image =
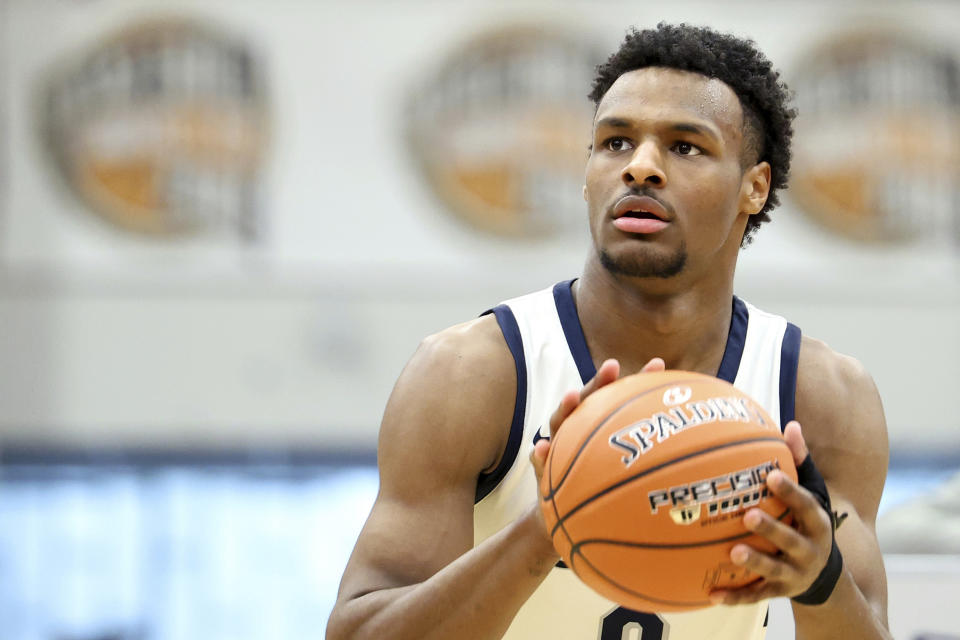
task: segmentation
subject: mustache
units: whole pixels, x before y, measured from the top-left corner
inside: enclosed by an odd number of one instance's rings
[[[636,187],[628,188],[616,197],[615,202],[618,202],[628,196],[639,196],[648,197],[658,202],[671,216],[675,213],[674,209],[669,203],[662,199],[656,190],[648,186],[643,186],[638,188]]]

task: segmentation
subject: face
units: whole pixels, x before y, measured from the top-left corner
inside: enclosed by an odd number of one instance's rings
[[[769,165],[762,163],[745,169],[742,163],[743,115],[738,97],[726,83],[697,74],[653,66],[626,73],[616,80],[598,105],[584,191],[597,258],[611,272],[627,276],[668,278],[697,269],[719,268],[718,258],[734,264],[748,218],[763,207],[769,188]]]

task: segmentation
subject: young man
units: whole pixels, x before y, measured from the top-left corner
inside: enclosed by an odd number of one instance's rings
[[[401,375],[387,406],[379,440],[380,492],[346,569],[327,638],[545,638],[622,639],[629,629],[642,628],[642,640],[764,637],[767,597],[792,597],[798,638],[887,638],[885,576],[873,526],[886,472],[887,442],[882,407],[871,379],[856,362],[801,334],[794,326],[733,296],[733,277],[739,250],[778,202],[776,191],[786,186],[792,117],[779,76],[751,43],[704,29],[660,24],[658,29],[633,33],[599,71],[592,95],[597,105],[584,189],[593,241],[581,278],[502,304],[491,313],[426,339]],[[777,416],[798,465],[810,451],[828,487],[833,510],[846,516],[835,534],[831,506],[816,499],[817,473],[805,462],[801,486],[776,471],[768,476],[769,489],[792,508],[798,526],[788,528],[756,509],[745,512],[744,524],[776,545],[778,554],[763,553],[740,543],[731,552],[731,562],[749,567],[763,578],[750,586],[711,595],[717,606],[682,614],[633,612],[601,599],[560,566],[538,508],[536,484],[553,434],[583,397],[622,374],[665,367],[713,374],[736,384]]]

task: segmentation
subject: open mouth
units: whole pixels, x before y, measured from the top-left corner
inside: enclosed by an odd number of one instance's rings
[[[620,217],[625,217],[641,219],[661,220],[661,218],[655,214],[650,212],[644,211],[628,211],[623,213]]]
[[[648,196],[629,195],[619,200],[614,208],[613,217],[613,225],[621,231],[633,234],[651,234],[665,229],[669,224],[672,217],[666,207],[660,201]]]
[[[613,214],[615,218],[627,218],[641,220],[656,220],[667,222],[672,218],[664,204],[652,197],[631,194],[622,198],[615,203]]]

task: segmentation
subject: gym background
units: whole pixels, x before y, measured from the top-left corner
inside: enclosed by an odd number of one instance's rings
[[[379,419],[394,380],[422,337],[514,296],[579,273],[588,235],[580,190],[592,109],[587,97],[593,67],[620,43],[628,26],[684,21],[752,37],[783,73],[799,108],[791,189],[739,261],[736,293],[862,361],[878,383],[890,426],[891,470],[877,528],[890,579],[890,625],[896,638],[960,638],[960,624],[947,605],[960,597],[960,446],[956,390],[960,381],[960,5],[950,2],[564,2],[286,1],[10,0],[0,3],[0,465],[0,638],[27,640],[282,638],[321,636],[343,567],[376,492],[375,445]],[[768,638],[793,638],[788,603],[773,603]]]

